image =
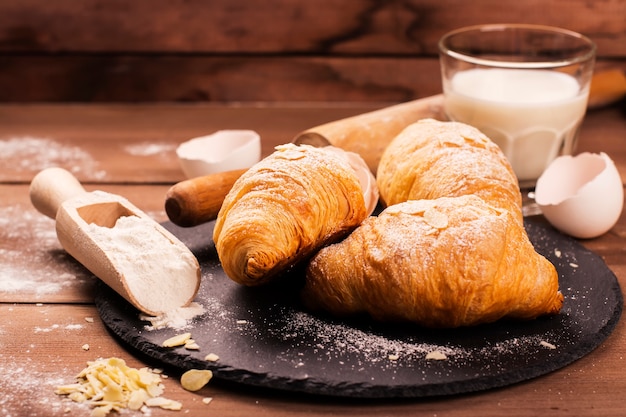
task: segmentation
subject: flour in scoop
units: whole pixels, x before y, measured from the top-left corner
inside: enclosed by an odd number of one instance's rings
[[[198,282],[197,274],[198,266],[195,257],[182,243],[173,241],[170,237],[160,232],[152,220],[134,216],[119,217],[114,227],[110,228],[92,224],[88,224],[88,232],[91,237],[107,254],[112,263],[126,281],[129,292],[144,308],[156,312],[166,312],[175,310],[187,304],[195,294]]]

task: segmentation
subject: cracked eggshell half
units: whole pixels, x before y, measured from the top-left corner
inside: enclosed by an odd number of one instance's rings
[[[194,138],[179,145],[176,151],[182,170],[187,178],[194,178],[220,172],[249,168],[261,159],[261,142],[259,134],[252,130],[220,130],[210,135]]]
[[[562,156],[555,159],[539,178],[535,188],[535,201],[541,209],[546,219],[557,229],[571,236],[584,239],[597,237],[605,233],[615,225],[622,212],[624,196],[623,186],[620,175],[613,161],[604,153],[597,154],[591,153],[582,153],[576,156]]]

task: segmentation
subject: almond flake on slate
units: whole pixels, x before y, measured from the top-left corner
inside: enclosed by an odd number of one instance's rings
[[[191,333],[184,333],[172,337],[164,341],[162,344],[163,347],[176,347],[185,345],[191,337]]]

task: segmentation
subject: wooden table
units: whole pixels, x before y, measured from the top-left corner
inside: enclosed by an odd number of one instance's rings
[[[0,414],[10,416],[89,415],[87,407],[68,402],[54,393],[55,386],[71,382],[88,361],[103,357],[115,356],[125,359],[130,366],[139,367],[155,365],[130,353],[105,328],[94,305],[94,277],[66,255],[56,238],[53,221],[36,212],[29,202],[28,183],[39,170],[52,165],[59,165],[72,170],[88,190],[100,189],[125,196],[158,221],[167,220],[163,205],[165,192],[174,183],[183,179],[175,154],[177,144],[192,137],[227,128],[251,128],[262,134],[263,154],[268,154],[274,145],[288,142],[301,130],[328,121],[371,110],[382,105],[338,103],[330,105],[120,105],[0,105]],[[589,355],[560,370],[524,383],[490,391],[444,398],[392,401],[341,400],[265,390],[213,381],[198,393],[184,391],[175,377],[165,379],[165,396],[182,402],[185,415],[255,416],[404,415],[445,416],[522,416],[539,415],[613,416],[626,414],[626,326],[623,319],[610,337]],[[585,120],[580,140],[579,151],[607,152],[615,161],[624,181],[626,173],[626,121],[623,108],[616,106],[590,112]],[[622,285],[626,286],[626,217],[622,216],[618,224],[606,235],[582,243],[603,257]],[[152,409],[152,416],[173,416],[177,412]],[[206,396],[214,399],[208,406],[201,401]]]

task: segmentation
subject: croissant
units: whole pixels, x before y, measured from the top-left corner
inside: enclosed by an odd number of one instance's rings
[[[473,194],[482,198],[492,206],[509,210],[521,223],[522,219],[522,200],[517,179],[508,161],[498,146],[476,128],[462,123],[437,121],[432,119],[425,119],[408,126],[394,138],[383,154],[377,172],[377,182],[381,199],[387,206],[413,199],[432,199]]]
[[[323,248],[311,261],[306,271],[306,280],[302,295],[304,302],[312,309],[322,309],[338,315],[368,313],[376,319],[388,321],[411,321],[428,327],[458,327],[490,322],[503,318],[529,319],[559,312],[564,298],[558,288],[558,275],[553,265],[534,250],[524,229],[519,186],[509,163],[498,147],[477,129],[464,124],[426,119],[410,125],[392,140],[382,155],[377,172],[377,182],[381,198],[387,207],[379,217],[368,219],[342,242]]]
[[[372,201],[365,201],[359,175],[353,166],[356,159],[375,187],[375,179],[361,158],[331,147],[317,148],[307,145],[286,144],[276,148],[275,152],[252,167],[237,180],[227,195],[217,216],[213,236],[217,252],[224,271],[233,280],[241,284],[250,286],[263,284],[280,275],[291,267],[307,259],[323,246],[342,238],[361,223],[368,215]]]
[[[551,263],[535,251],[521,223],[508,210],[492,207],[477,196],[443,197],[433,200],[414,200],[390,206],[377,217],[370,217],[343,241],[321,249],[308,265],[302,299],[311,310],[324,310],[338,316],[367,313],[377,321],[408,321],[428,327],[460,327],[492,322],[502,318],[530,319],[547,314],[556,314],[561,308],[563,297],[558,288],[557,272]]]

